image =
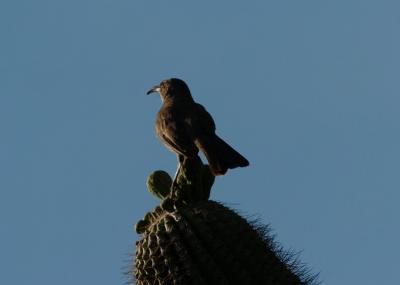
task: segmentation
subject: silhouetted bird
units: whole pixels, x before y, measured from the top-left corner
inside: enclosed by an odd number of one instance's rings
[[[249,161],[236,151],[229,145],[215,134],[215,124],[213,119],[203,106],[195,102],[192,97],[189,89],[185,82],[179,79],[173,78],[163,81],[158,85],[149,90],[147,94],[155,92],[159,92],[163,104],[157,115],[156,122],[156,132],[158,136],[165,145],[174,152],[178,154],[178,159],[180,163],[185,158],[191,158],[197,156],[199,148],[204,153],[209,163],[211,169],[214,175],[222,175],[226,173],[228,169],[239,167],[244,167],[249,165]]]

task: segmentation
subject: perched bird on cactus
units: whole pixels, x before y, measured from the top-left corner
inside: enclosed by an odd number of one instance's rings
[[[156,122],[156,132],[161,141],[170,149],[178,155],[179,166],[185,158],[192,158],[198,155],[199,148],[203,152],[207,159],[211,170],[214,175],[224,175],[228,169],[239,167],[244,167],[249,165],[248,160],[235,150],[215,133],[216,127],[213,119],[203,106],[195,102],[192,97],[189,89],[185,82],[176,78],[172,78],[163,81],[148,91],[147,94],[155,92],[159,92],[163,104],[157,115]]]

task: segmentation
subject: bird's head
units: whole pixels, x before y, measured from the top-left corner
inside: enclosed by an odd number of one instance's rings
[[[186,99],[193,100],[189,89],[187,85],[183,80],[175,78],[171,78],[169,79],[163,80],[160,84],[153,87],[146,93],[148,95],[152,93],[157,92],[159,93],[162,101],[164,101],[170,99],[174,100],[175,99],[184,100]]]

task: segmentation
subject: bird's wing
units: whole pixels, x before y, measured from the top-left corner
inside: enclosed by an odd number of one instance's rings
[[[159,116],[157,120],[156,129],[158,135],[165,144],[165,145],[178,154],[188,157],[192,157],[193,155],[197,154],[198,150],[196,146],[194,145],[192,137],[189,132],[185,122],[180,114],[166,112],[162,112]]]
[[[212,117],[204,107],[200,104],[196,103],[196,107],[197,121],[198,129],[206,133],[214,133],[216,129],[215,123]]]

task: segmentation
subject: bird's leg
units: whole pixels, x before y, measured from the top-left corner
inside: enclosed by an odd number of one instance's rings
[[[184,160],[184,156],[179,154],[178,155],[178,165],[173,181],[171,185],[171,190],[173,190],[177,187],[178,183],[177,179],[181,170],[182,164]]]

